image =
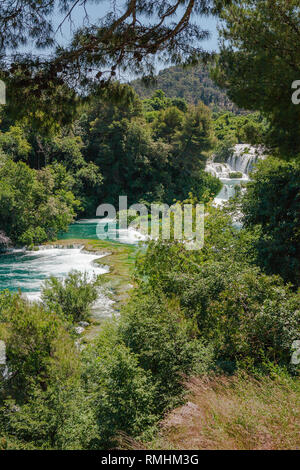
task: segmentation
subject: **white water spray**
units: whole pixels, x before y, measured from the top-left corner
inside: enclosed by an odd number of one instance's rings
[[[219,163],[212,160],[207,162],[206,169],[207,172],[220,179],[223,184],[223,186],[220,192],[216,197],[214,201],[216,205],[221,205],[226,201],[235,196],[236,191],[236,187],[240,185],[241,183],[249,181],[249,173],[255,169],[255,165],[259,159],[265,158],[263,146],[255,147],[245,144],[236,144],[233,153],[225,163]],[[241,177],[237,178],[230,178],[231,174],[236,172],[241,173]]]

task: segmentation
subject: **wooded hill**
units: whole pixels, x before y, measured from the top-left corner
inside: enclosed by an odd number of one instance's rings
[[[195,67],[183,68],[179,66],[170,67],[159,72],[156,81],[150,86],[145,86],[140,79],[132,81],[130,84],[142,98],[150,98],[156,88],[164,91],[167,96],[171,98],[176,97],[184,98],[188,103],[195,104],[201,100],[214,111],[218,111],[225,110],[239,113],[239,110],[223,91],[212,81],[209,75],[209,71],[202,65]]]

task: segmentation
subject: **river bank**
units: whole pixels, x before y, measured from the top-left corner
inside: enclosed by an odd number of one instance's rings
[[[132,275],[136,258],[140,248],[136,245],[130,245],[111,241],[103,240],[71,239],[59,239],[59,240],[48,242],[43,246],[47,247],[54,246],[52,247],[70,248],[81,247],[81,250],[90,253],[96,254],[100,258],[95,259],[94,263],[102,267],[107,267],[107,270],[98,276],[101,286],[99,300],[92,310],[92,316],[90,326],[83,332],[83,339],[90,340],[94,338],[100,330],[107,313],[111,315],[118,314],[122,304],[126,301],[130,290],[134,287],[132,279]]]

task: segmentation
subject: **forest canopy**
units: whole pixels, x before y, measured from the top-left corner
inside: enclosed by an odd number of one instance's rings
[[[141,79],[134,80],[129,84],[134,88],[141,98],[150,98],[155,89],[161,89],[169,98],[184,99],[191,104],[196,104],[200,100],[207,106],[214,111],[226,111],[239,112],[239,110],[229,98],[226,93],[217,86],[210,77],[209,67],[203,64],[185,68],[181,66],[175,66],[161,70],[154,78],[154,84],[146,86]]]

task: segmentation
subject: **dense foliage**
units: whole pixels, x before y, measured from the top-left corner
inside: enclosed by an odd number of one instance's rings
[[[269,159],[258,164],[258,171],[253,173],[252,180],[247,187],[247,192],[242,201],[243,218],[245,226],[257,231],[257,238],[254,245],[257,263],[268,273],[276,273],[281,275],[284,280],[289,281],[299,286],[300,282],[300,232],[299,225],[300,203],[300,168],[299,163],[288,163],[274,159]]]
[[[254,113],[249,113],[242,115],[237,115],[228,112],[226,113],[215,113],[213,116],[213,122],[216,138],[222,143],[227,141],[231,141],[234,143],[247,143],[253,145],[261,145],[265,143],[268,129],[268,122],[258,112]]]
[[[286,158],[293,158],[300,152],[300,134],[299,130],[300,114],[300,107],[292,104],[292,83],[299,78],[299,0],[276,0],[272,1],[260,0],[237,0],[222,10],[221,19],[223,20],[221,30],[221,53],[214,75],[219,85],[226,89],[230,98],[239,106],[243,108],[262,112],[267,116],[271,124],[271,130],[268,137],[269,143],[279,153]]]
[[[34,170],[23,162],[16,162],[4,157],[0,164],[0,221],[1,227],[12,241],[19,244],[30,245],[34,243],[40,243],[56,236],[60,230],[65,230],[75,217],[76,211],[79,207],[79,201],[75,199],[66,181],[60,180],[54,168],[48,167],[42,170]]]
[[[116,85],[120,95],[117,101],[111,101],[108,96],[93,96],[79,108],[72,126],[58,127],[49,134],[33,132],[28,122],[24,119],[14,122],[10,119],[6,111],[2,109],[2,122],[0,126],[0,215],[1,227],[14,243],[28,245],[37,244],[56,237],[60,231],[64,230],[78,214],[94,216],[98,205],[103,202],[112,202],[117,204],[119,195],[128,195],[128,203],[161,201],[172,204],[173,200],[185,199],[191,191],[200,200],[208,200],[221,189],[220,182],[204,172],[205,163],[215,144],[212,119],[209,109],[200,102],[197,106],[190,106],[183,100],[168,100],[162,91],[157,91],[151,99],[142,102],[128,85]]]
[[[299,314],[299,294],[294,294],[290,286],[285,286],[280,277],[264,275],[254,264],[253,249],[258,239],[256,234],[243,230],[234,229],[226,216],[214,210],[205,219],[205,247],[200,251],[186,251],[181,244],[152,242],[139,268],[140,275],[143,280],[141,287],[143,291],[156,292],[156,296],[166,295],[171,299],[177,298],[184,315],[196,323],[199,336],[215,346],[219,360],[233,364],[240,361],[259,365],[263,359],[288,365],[292,342],[298,337],[300,321]]]
[[[150,98],[156,88],[161,89],[170,99],[183,99],[192,104],[196,104],[201,100],[205,105],[209,107],[214,111],[238,111],[238,108],[230,101],[228,97],[212,80],[209,75],[209,70],[205,65],[183,68],[178,66],[168,68],[161,70],[155,78],[155,82],[151,85],[145,86],[142,80],[136,80],[130,83],[133,87],[142,98]]]
[[[82,115],[80,123],[83,129],[84,153],[87,160],[95,163],[101,170],[104,180],[101,196],[105,201],[117,203],[119,195],[128,195],[129,203],[135,203],[142,199],[149,202],[158,201],[170,203],[175,199],[184,199],[192,189],[200,200],[208,188],[213,195],[220,187],[217,182],[203,173],[208,153],[213,148],[214,140],[210,111],[200,102],[197,107],[188,107],[185,101],[170,102],[161,91],[157,91],[152,98],[144,103],[145,111],[143,112],[142,103],[132,89],[126,88],[130,96],[125,96],[122,102],[114,105],[110,103],[93,100],[87,112]]]
[[[209,208],[205,220],[207,237],[203,250],[187,251],[181,243],[173,241],[151,241],[146,252],[140,254],[135,274],[136,288],[122,310],[121,317],[107,322],[93,343],[86,345],[77,335],[74,322],[86,317],[89,307],[94,298],[94,286],[88,284],[84,276],[72,272],[64,283],[52,279],[45,285],[43,298],[45,305],[29,305],[19,294],[11,295],[4,291],[0,298],[0,333],[7,346],[8,369],[0,387],[0,432],[2,448],[29,449],[104,449],[117,445],[119,433],[146,440],[153,439],[159,419],[183,399],[183,378],[213,376],[221,372],[232,373],[238,369],[263,374],[284,370],[293,375],[297,374],[297,366],[290,364],[293,342],[300,336],[299,296],[278,277],[265,275],[254,263],[253,255],[249,247],[255,240],[254,233],[233,228],[229,216],[219,209]]]
[[[292,353],[299,360],[299,352],[292,349],[300,337],[299,247],[300,177],[297,159],[299,152],[299,109],[289,105],[290,85],[298,68],[298,1],[233,0],[212,2],[176,2],[173,10],[168,3],[159,1],[158,24],[139,27],[139,15],[146,13],[153,20],[153,4],[143,2],[136,16],[136,1],[128,2],[125,16],[110,15],[105,23],[78,31],[70,48],[59,50],[53,64],[24,60],[24,68],[12,63],[7,73],[10,78],[8,90],[19,89],[6,110],[1,110],[0,137],[0,242],[33,245],[57,237],[78,214],[93,215],[99,203],[117,201],[119,195],[128,195],[130,202],[205,203],[204,227],[205,237],[203,249],[189,251],[184,240],[153,238],[138,254],[132,283],[134,287],[122,303],[119,314],[97,327],[93,342],[78,326],[92,327],[91,308],[98,295],[100,280],[89,280],[85,274],[72,272],[63,280],[52,277],[44,283],[40,303],[30,303],[20,293],[0,292],[0,337],[6,344],[7,364],[0,366],[0,449],[111,449],[119,444],[120,434],[149,442],[157,433],[158,424],[168,411],[185,400],[185,383],[194,377],[201,383],[217,383],[219,375],[233,375],[227,382],[235,385],[238,396],[246,373],[257,403],[254,414],[266,410],[268,424],[273,430],[274,418],[264,396],[277,391],[286,400],[290,391],[296,404],[299,398],[299,361],[291,362]],[[152,73],[152,63],[145,63],[148,57],[165,50],[165,57],[178,64],[185,59],[194,63],[199,51],[189,40],[206,38],[201,29],[190,24],[191,12],[206,13],[226,5],[222,12],[224,41],[214,75],[237,105],[257,112],[237,114],[226,97],[209,82],[205,72],[198,69],[188,75],[177,67],[163,72],[159,76],[161,88],[142,101],[130,86],[114,83],[104,91],[94,90],[79,102],[74,92],[63,84],[63,79],[78,71],[73,54],[83,70],[101,64],[114,77],[116,64],[140,70],[144,66]],[[227,162],[236,143],[270,146],[266,151],[266,158],[256,166],[247,187],[224,207],[214,207],[212,200],[222,187],[220,181],[204,172],[207,159],[214,153],[216,162]],[[22,22],[25,18],[24,31],[42,47],[52,44],[52,31],[45,21],[55,2],[22,2],[25,8],[11,17],[6,15],[9,1],[0,6],[0,23],[7,27],[7,38],[0,32],[0,48],[26,43],[26,37],[19,35]],[[242,394],[244,410],[228,423],[219,409],[211,413],[215,426],[221,432],[223,426],[232,433],[233,420],[235,436],[246,427],[248,436],[258,427],[251,422],[253,402],[248,403],[249,394]],[[179,8],[185,7],[183,19],[176,26],[165,22]],[[31,107],[15,112],[23,84],[25,108],[33,88]],[[52,78],[46,84],[51,91],[46,94],[42,87],[44,73]],[[276,415],[276,430],[286,420]],[[69,1],[62,1],[61,8],[68,12]],[[236,228],[236,219],[242,220],[243,226]],[[198,90],[199,76],[205,87]],[[275,405],[272,397],[272,409],[286,409]],[[141,83],[134,83],[141,94]]]

